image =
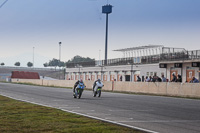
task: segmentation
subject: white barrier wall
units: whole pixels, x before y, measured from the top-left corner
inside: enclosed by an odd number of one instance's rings
[[[11,79],[11,82],[18,83],[23,83],[32,84],[39,85],[43,85],[43,80],[37,79]]]
[[[200,84],[198,83],[182,83],[162,82],[137,82],[121,82],[103,81],[104,85],[103,90],[113,91],[122,92],[126,92],[143,93],[150,94],[165,95],[174,96],[193,97],[200,97]],[[17,83],[29,83],[39,85],[49,86],[68,87],[73,87],[73,86],[76,81],[70,80],[40,80],[34,79],[36,80],[26,79],[12,79],[12,82]],[[87,89],[92,89],[92,86],[94,81],[84,81],[85,84]]]

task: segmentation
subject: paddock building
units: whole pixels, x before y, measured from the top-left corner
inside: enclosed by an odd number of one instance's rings
[[[66,73],[65,80],[76,80],[80,79],[87,80],[93,80],[100,79],[104,81],[123,81],[136,82],[138,74],[144,82],[146,76],[151,76],[156,75],[160,77],[163,75],[170,81],[172,78],[172,73],[178,74],[182,75],[182,82],[190,81],[192,77],[200,78],[200,73],[199,75],[200,67],[200,50],[188,51],[183,48],[177,48],[165,47],[162,45],[150,45],[146,46],[135,47],[115,50],[114,51],[123,53],[123,58],[109,59],[108,58],[106,66],[103,60],[97,60],[89,62],[67,63],[66,66]]]

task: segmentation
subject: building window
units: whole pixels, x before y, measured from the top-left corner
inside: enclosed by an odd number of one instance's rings
[[[149,76],[149,72],[148,73],[147,71],[146,76]]]
[[[150,76],[153,76],[153,72],[150,72]]]
[[[154,76],[157,76],[157,72],[154,72]]]

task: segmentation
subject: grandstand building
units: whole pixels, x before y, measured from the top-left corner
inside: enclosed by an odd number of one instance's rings
[[[147,45],[149,46],[144,46],[128,48],[115,50],[113,51],[123,52],[123,58],[111,59],[107,60],[107,64],[105,66],[104,60],[100,60],[91,62],[87,62],[71,63],[66,64],[66,80],[76,80],[80,79],[87,80],[95,80],[99,78],[104,81],[129,81],[133,82],[137,81],[138,74],[144,82],[146,76],[152,76],[156,75],[160,77],[163,75],[170,81],[172,78],[172,73],[178,74],[182,75],[182,82],[190,81],[193,76],[199,79],[200,55],[200,50],[188,51],[183,48],[177,48],[165,47],[162,45]]]

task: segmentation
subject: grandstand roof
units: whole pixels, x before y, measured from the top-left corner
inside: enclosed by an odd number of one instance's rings
[[[163,45],[146,45],[148,46],[143,46],[135,47],[127,48],[114,50],[112,51],[120,51],[121,52],[133,50],[146,49],[151,48],[164,47]]]

